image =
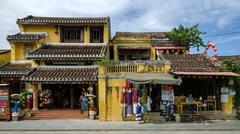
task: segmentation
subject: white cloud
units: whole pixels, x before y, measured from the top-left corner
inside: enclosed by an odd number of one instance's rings
[[[18,30],[15,19],[24,17],[28,15],[43,16],[110,16],[111,18],[112,34],[116,31],[169,31],[171,28],[180,24],[189,25],[198,23],[201,25],[211,25],[215,26],[211,31],[215,28],[223,29],[230,25],[235,20],[240,17],[240,0],[166,0],[121,0],[116,1],[110,0],[33,0],[29,1],[23,0],[1,0],[0,7],[0,17],[5,19],[0,20],[0,44],[1,48],[6,48],[8,43],[4,40],[8,34],[16,33]]]

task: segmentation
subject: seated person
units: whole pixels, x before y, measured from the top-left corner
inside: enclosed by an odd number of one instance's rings
[[[193,99],[192,94],[189,94],[189,95],[186,99],[187,104],[189,102],[194,102],[194,97]],[[192,105],[188,105],[189,112],[190,110],[192,114],[195,110],[194,111],[194,106]]]
[[[192,94],[188,94],[190,95],[186,98],[186,102],[193,102],[194,100],[192,96]]]

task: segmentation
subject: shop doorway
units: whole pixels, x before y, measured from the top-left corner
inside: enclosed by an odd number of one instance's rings
[[[59,108],[66,108],[79,109],[80,107],[80,95],[84,94],[83,93],[83,92],[87,92],[87,88],[90,86],[86,84],[77,85],[79,84],[72,85],[62,84],[57,85],[53,84],[44,84],[46,85],[42,85],[42,90],[50,90],[52,95],[51,96],[51,102],[49,106],[49,109],[54,108],[54,109]]]
[[[160,112],[160,108],[161,94],[161,85],[159,84],[155,85],[148,85],[151,86],[147,89],[149,89],[149,95],[150,95],[152,100],[151,107],[151,112]]]

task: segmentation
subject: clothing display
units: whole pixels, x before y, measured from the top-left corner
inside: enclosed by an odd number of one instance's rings
[[[133,114],[136,114],[137,110],[137,103],[133,103]]]
[[[148,112],[152,110],[151,109],[152,100],[150,96],[147,96],[147,110]]]
[[[129,84],[131,83],[126,83],[126,87],[124,88],[122,89],[121,96],[121,114],[123,118],[129,117],[133,115],[137,116],[136,117],[136,120],[142,120],[143,111],[144,112],[146,112],[148,111],[146,106],[148,101],[151,106],[151,100],[148,100],[147,93],[147,89],[140,89],[136,88],[136,86],[133,88],[129,87],[128,89],[127,87],[132,85]],[[146,109],[144,107],[141,102],[144,102]],[[141,96],[144,100],[142,101]],[[143,110],[145,109],[145,111]]]
[[[133,91],[133,102],[136,103],[138,102],[138,91],[139,90],[135,89]]]
[[[121,98],[121,102],[122,104],[126,104],[127,102],[127,94],[125,89],[123,89],[122,92]]]
[[[144,88],[142,90],[142,103],[145,104],[147,103],[147,90],[148,89]]]
[[[126,102],[125,104],[122,104],[122,117],[126,117],[127,106]]]
[[[83,97],[81,101],[81,110],[84,111],[88,111],[88,101],[89,101],[87,97]]]
[[[128,104],[127,111],[127,116],[132,116],[133,112],[133,108],[132,104]]]
[[[127,103],[128,105],[132,105],[132,90],[130,88],[127,93]]]
[[[138,121],[142,120],[142,115],[144,111],[144,108],[140,102],[137,104],[136,118],[137,122]]]

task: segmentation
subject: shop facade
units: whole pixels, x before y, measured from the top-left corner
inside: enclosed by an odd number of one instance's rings
[[[11,46],[11,62],[3,65],[0,69],[0,74],[2,82],[15,81],[18,89],[17,94],[22,88],[31,89],[33,101],[32,110],[38,110],[42,108],[41,98],[45,91],[50,92],[53,103],[48,107],[57,108],[78,108],[78,98],[87,90],[91,88],[91,94],[95,96],[95,105],[99,114],[99,120],[103,121],[114,120],[138,120],[139,116],[146,119],[146,113],[153,112],[161,113],[165,116],[173,112],[181,114],[184,110],[190,110],[182,105],[186,103],[186,98],[191,94],[194,99],[193,105],[198,106],[197,100],[204,103],[211,102],[211,106],[206,105],[206,110],[221,110],[227,114],[231,114],[232,104],[232,99],[229,90],[226,94],[223,83],[227,83],[232,78],[240,75],[229,72],[220,72],[221,65],[206,54],[189,54],[189,50],[186,47],[175,44],[167,38],[165,33],[161,32],[141,32],[137,33],[129,32],[117,32],[111,41],[110,36],[110,17],[90,18],[60,18],[28,16],[17,20],[20,32],[14,35],[9,35],[7,38]],[[113,65],[105,64],[110,60],[115,60]]]

